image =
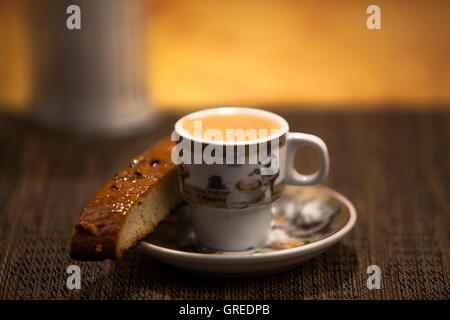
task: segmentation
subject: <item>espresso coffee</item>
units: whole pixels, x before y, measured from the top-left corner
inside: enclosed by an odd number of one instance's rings
[[[276,120],[256,114],[246,113],[236,113],[234,114],[219,114],[191,117],[186,117],[182,122],[183,128],[192,136],[201,139],[206,139],[210,140],[231,142],[236,141],[249,141],[271,136],[280,130],[280,125]]]

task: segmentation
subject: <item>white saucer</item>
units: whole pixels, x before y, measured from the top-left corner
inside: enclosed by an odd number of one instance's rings
[[[161,223],[151,235],[138,243],[141,251],[156,259],[168,264],[188,270],[212,275],[229,276],[261,275],[279,272],[290,269],[319,254],[342,239],[353,227],[357,218],[357,213],[352,203],[342,195],[335,191],[324,186],[320,186],[304,187],[287,186],[281,199],[277,201],[272,230],[266,245],[261,248],[249,248],[249,250],[236,252],[220,252],[208,250],[197,245],[195,241],[195,236],[189,224],[189,208],[185,206],[176,211],[165,221]]]

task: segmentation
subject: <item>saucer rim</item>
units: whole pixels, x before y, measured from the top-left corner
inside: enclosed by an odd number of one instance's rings
[[[357,220],[357,212],[355,207],[351,201],[345,196],[329,187],[322,185],[316,185],[315,187],[324,191],[341,202],[348,207],[350,215],[348,222],[339,230],[333,234],[317,241],[297,247],[275,251],[250,254],[245,254],[227,255],[203,253],[190,252],[167,248],[150,243],[143,240],[139,241],[138,247],[149,254],[171,259],[176,259],[180,261],[190,260],[190,262],[211,263],[223,264],[224,263],[240,263],[277,261],[281,259],[286,260],[297,257],[301,255],[305,255],[316,252],[332,245],[339,241],[348,233],[352,230]]]

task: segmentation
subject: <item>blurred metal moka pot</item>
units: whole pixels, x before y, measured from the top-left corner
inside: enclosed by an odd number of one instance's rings
[[[31,108],[31,117],[35,120],[53,127],[60,127],[76,131],[121,134],[136,130],[148,124],[154,116],[148,105],[149,101],[146,88],[146,38],[148,28],[146,17],[148,13],[143,0],[60,0],[56,1],[48,0],[30,1],[28,3],[28,15],[30,23],[31,43],[33,96]],[[66,20],[72,14],[66,13],[67,7],[75,4],[81,8],[81,30],[69,30],[66,25]]]

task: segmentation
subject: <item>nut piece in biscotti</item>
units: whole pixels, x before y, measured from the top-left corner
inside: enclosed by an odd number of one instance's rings
[[[174,144],[167,138],[160,141],[141,155],[131,160],[128,168],[118,174],[92,197],[82,212],[72,233],[70,257],[74,259],[87,260],[120,259],[124,251],[135,245],[137,241],[152,232],[157,224],[168,216],[170,212],[180,205],[182,201],[179,195],[177,183],[177,167],[171,160],[171,151]]]

